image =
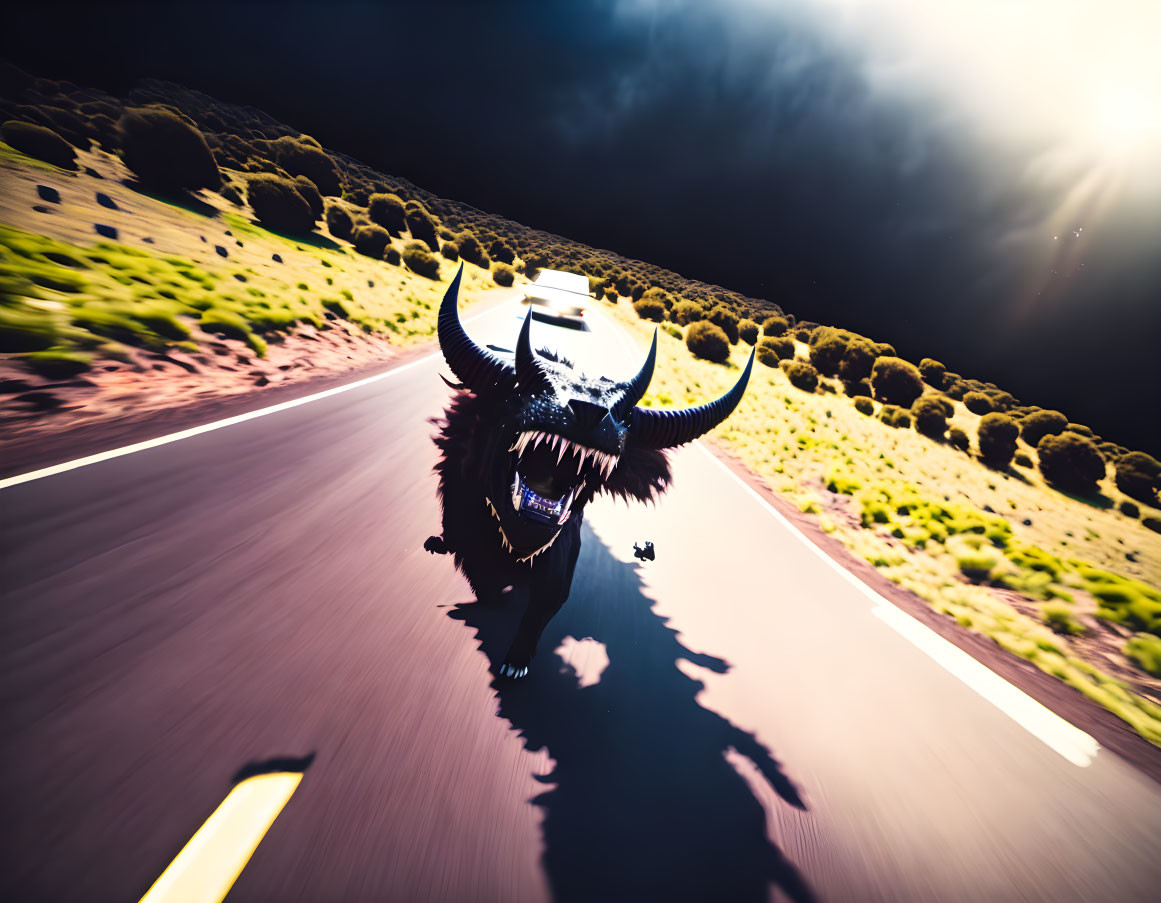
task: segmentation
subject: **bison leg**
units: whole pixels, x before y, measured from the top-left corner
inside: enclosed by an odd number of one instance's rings
[[[531,575],[529,601],[513,642],[499,670],[499,675],[504,677],[521,678],[527,674],[543,630],[560,609],[568,597],[580,548],[579,530],[570,546],[560,550],[565,553],[557,558],[551,558],[543,563],[542,568],[534,569]]]

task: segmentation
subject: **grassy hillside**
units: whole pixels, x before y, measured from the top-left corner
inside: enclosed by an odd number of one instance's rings
[[[437,302],[459,259],[467,261],[466,295],[523,281],[545,266],[586,273],[596,298],[628,329],[644,335],[661,323],[662,357],[646,405],[698,404],[728,387],[754,343],[761,361],[742,406],[713,436],[849,550],[950,618],[1068,683],[1161,746],[1161,464],[1056,413],[1022,403],[995,385],[946,371],[937,361],[904,362],[887,343],[797,318],[772,301],[751,298],[536,230],[433,195],[333,151],[257,111],[228,105],[173,85],[149,81],[123,99],[64,83],[32,78],[9,68],[0,73],[0,352],[4,356],[0,413],[45,418],[44,394],[89,391],[95,417],[118,413],[108,400],[129,381],[125,405],[145,404],[149,386],[187,376],[195,388],[213,378],[250,388],[317,365],[324,345],[339,368],[432,336]]]

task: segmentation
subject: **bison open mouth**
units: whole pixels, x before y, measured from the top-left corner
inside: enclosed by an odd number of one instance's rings
[[[538,431],[522,431],[508,451],[515,453],[511,487],[513,508],[524,517],[534,522],[549,526],[561,526],[566,522],[579,489],[591,476],[606,480],[618,462],[617,455],[584,446],[557,434]]]

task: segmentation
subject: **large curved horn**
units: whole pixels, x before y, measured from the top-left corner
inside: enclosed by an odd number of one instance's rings
[[[438,316],[437,331],[439,343],[446,361],[454,374],[463,385],[474,392],[484,391],[498,386],[511,386],[514,381],[515,372],[505,360],[478,346],[465,332],[458,316],[458,292],[463,270],[462,262],[443,299]]]
[[[530,393],[549,388],[550,382],[543,366],[531,346],[530,333],[532,318],[532,310],[530,304],[518,338],[515,353],[515,370],[519,388],[522,393]]]
[[[622,419],[644,395],[651,381],[655,365],[657,351],[658,331],[655,327],[651,346],[643,366],[637,374],[631,380],[621,383],[617,387],[621,393],[621,398],[616,402],[615,411],[618,419]]]
[[[653,449],[671,448],[694,440],[724,421],[735,408],[743,396],[752,368],[755,353],[753,349],[742,375],[730,390],[716,401],[697,407],[673,411],[660,411],[637,407],[632,409],[627,441],[635,446]]]

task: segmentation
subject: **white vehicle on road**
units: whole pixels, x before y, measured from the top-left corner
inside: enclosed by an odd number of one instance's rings
[[[539,319],[552,319],[558,321],[569,321],[565,324],[585,328],[583,319],[590,297],[588,279],[586,275],[546,269],[540,271],[533,282],[525,288],[522,304],[532,304],[533,314]]]

